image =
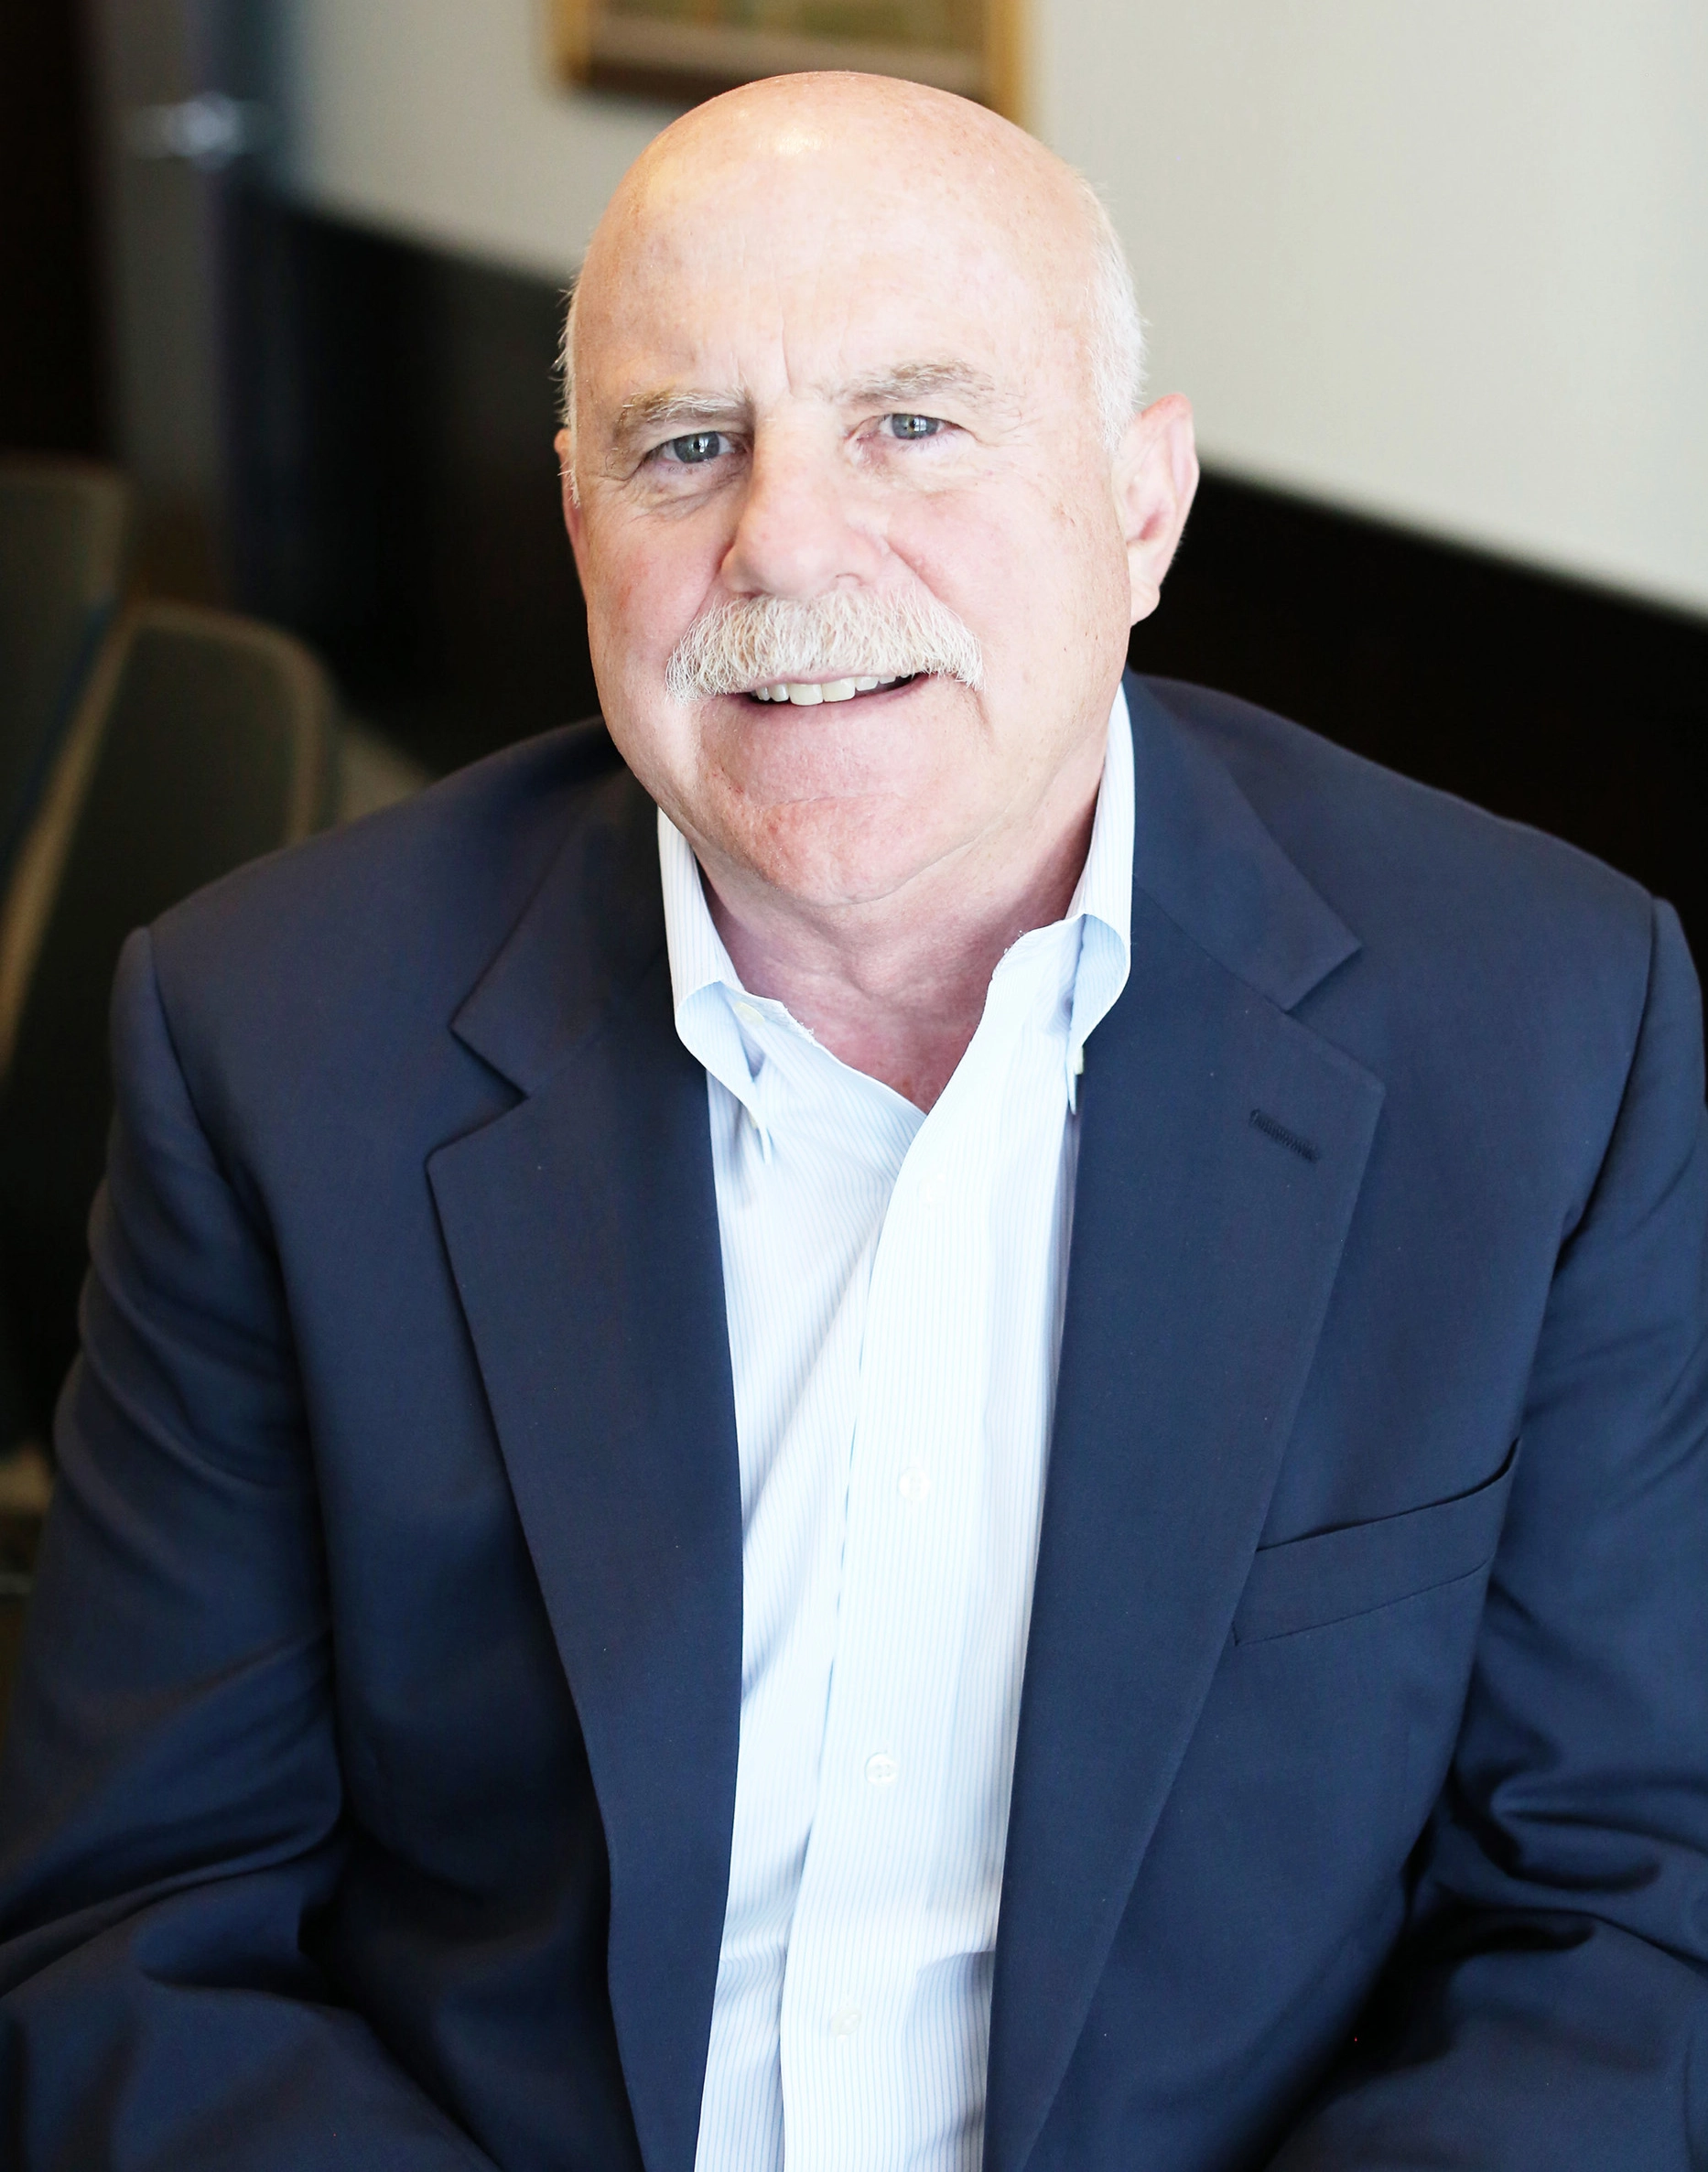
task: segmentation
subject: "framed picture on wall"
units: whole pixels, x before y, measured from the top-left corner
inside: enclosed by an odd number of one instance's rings
[[[972,97],[1019,121],[1022,116],[1021,0],[552,0],[557,59],[567,79],[582,84],[689,103],[755,78],[814,69],[850,69],[910,78]]]

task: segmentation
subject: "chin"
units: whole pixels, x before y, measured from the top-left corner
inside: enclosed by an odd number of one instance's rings
[[[795,803],[778,807],[742,838],[739,856],[770,888],[811,907],[827,910],[871,903],[893,895],[955,846],[955,826],[919,823],[916,805],[886,797],[873,803],[823,802]]]

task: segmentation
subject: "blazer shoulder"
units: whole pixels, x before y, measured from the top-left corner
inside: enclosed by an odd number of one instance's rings
[[[1230,697],[1164,680],[1146,688],[1174,725],[1222,770],[1287,859],[1356,938],[1357,949],[1303,1000],[1295,1015],[1385,1081],[1390,1125],[1430,1108],[1429,1126],[1468,1123],[1505,1139],[1527,1165],[1546,1166],[1562,1196],[1579,1201],[1620,1106],[1659,975],[1681,1018],[1695,998],[1687,952],[1673,915],[1638,883],[1573,846],[1397,774],[1269,711]],[[1689,1054],[1682,1040],[1678,1090],[1688,1097]]]
[[[1639,883],[1566,842],[1396,773],[1271,711],[1238,697],[1178,681],[1149,678],[1142,683],[1172,719],[1221,763],[1285,853],[1373,953],[1397,958],[1429,951],[1441,957],[1487,960],[1500,949],[1520,954],[1538,968],[1553,960],[1644,976],[1653,938],[1655,902]]]
[[[457,773],[401,803],[246,865],[168,910],[149,931],[162,998],[179,1053],[272,1043],[275,1048],[362,1041],[429,1018],[438,1029],[485,968],[535,895],[576,823],[604,801],[640,794],[599,719],[525,740]]]

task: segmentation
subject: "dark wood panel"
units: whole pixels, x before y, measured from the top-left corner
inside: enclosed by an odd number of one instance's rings
[[[327,654],[354,704],[429,766],[446,769],[596,708],[580,593],[560,514],[555,457],[555,356],[562,297],[553,286],[279,207],[259,192],[234,191],[229,208],[228,275],[235,446],[233,526],[241,590],[247,607],[304,632]]]

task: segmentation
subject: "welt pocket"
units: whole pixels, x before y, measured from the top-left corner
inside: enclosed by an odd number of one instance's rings
[[[1238,1645],[1278,1637],[1364,1614],[1471,1574],[1490,1561],[1497,1543],[1519,1446],[1516,1442],[1497,1474],[1469,1492],[1409,1511],[1258,1550],[1235,1615],[1232,1633]]]

